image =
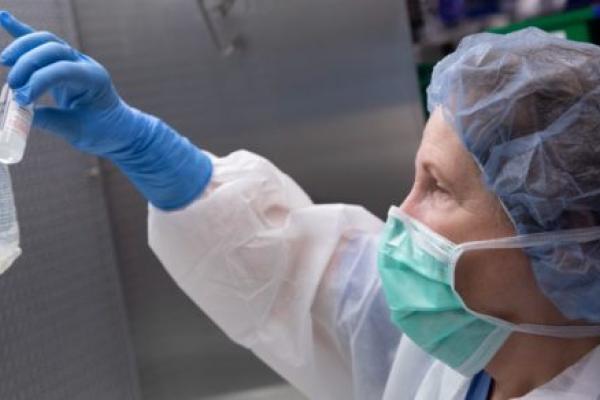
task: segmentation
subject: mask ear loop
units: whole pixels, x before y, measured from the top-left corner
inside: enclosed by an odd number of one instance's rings
[[[468,242],[456,246],[450,257],[450,267],[451,287],[465,308],[472,314],[497,326],[507,328],[513,331],[537,335],[566,338],[579,338],[600,336],[600,325],[572,325],[566,326],[531,324],[517,324],[495,317],[477,312],[469,308],[455,288],[455,273],[458,260],[464,252],[478,250],[505,249],[520,249],[550,244],[571,243],[584,243],[600,239],[600,227],[590,227],[550,232],[546,232],[487,240]]]

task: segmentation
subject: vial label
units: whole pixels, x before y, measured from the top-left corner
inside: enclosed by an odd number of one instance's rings
[[[8,104],[8,108],[6,114],[6,121],[4,126],[4,130],[13,135],[19,135],[23,138],[26,139],[31,128],[33,117],[33,111],[21,106],[15,101],[10,100]]]
[[[28,135],[31,128],[34,114],[32,105],[24,107],[20,106],[14,99],[12,90],[5,84],[0,95],[0,162],[7,164],[17,163],[22,159],[25,149]]]

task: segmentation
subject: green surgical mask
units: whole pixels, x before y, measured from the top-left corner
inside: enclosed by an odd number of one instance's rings
[[[425,351],[465,376],[471,376],[483,369],[504,343],[510,334],[515,331],[541,335],[563,337],[586,337],[600,335],[600,326],[550,326],[527,324],[515,324],[470,310],[461,298],[454,285],[456,262],[464,251],[500,248],[521,248],[559,242],[586,242],[600,238],[600,230],[596,228],[572,230],[465,243],[457,245],[420,223],[394,206],[390,211],[379,251],[378,265],[383,287],[393,322],[413,341]]]

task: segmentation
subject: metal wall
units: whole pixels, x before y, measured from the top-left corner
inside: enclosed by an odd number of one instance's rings
[[[97,161],[72,150],[63,142],[35,130],[31,135],[25,159],[11,169],[21,232],[23,254],[7,272],[0,276],[0,400],[40,399],[45,400],[83,399],[90,400],[118,399],[131,400],[140,398],[136,371],[105,203],[101,180],[92,173]],[[76,37],[69,2],[57,0],[3,0],[0,5],[37,27],[52,30],[76,44]],[[4,48],[10,39],[3,31],[0,35],[0,47]],[[6,70],[1,70],[0,82],[4,82]]]
[[[401,201],[412,180],[412,163],[422,124],[414,66],[411,55],[408,25],[402,0],[238,0],[226,18],[210,13],[218,38],[224,43],[235,34],[240,34],[244,48],[228,57],[219,55],[196,0],[74,0],[83,49],[108,67],[122,95],[133,105],[162,117],[198,145],[220,155],[242,147],[267,156],[297,180],[318,202],[346,202],[363,204],[382,217],[391,203]],[[146,204],[111,165],[104,165],[109,203],[144,399],[196,399],[213,394],[277,382],[278,378],[248,352],[231,344],[176,287],[146,246]]]

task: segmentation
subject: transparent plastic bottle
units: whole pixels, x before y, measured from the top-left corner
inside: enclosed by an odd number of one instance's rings
[[[0,94],[0,162],[7,164],[12,164],[20,162],[23,157],[25,151],[27,140],[32,123],[34,113],[32,104],[26,107],[20,106],[14,99],[12,90],[5,84]]]
[[[19,230],[10,175],[8,165],[0,164],[0,274],[6,271],[21,254]]]

